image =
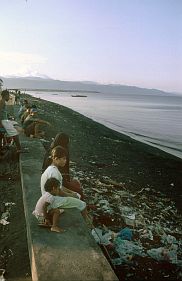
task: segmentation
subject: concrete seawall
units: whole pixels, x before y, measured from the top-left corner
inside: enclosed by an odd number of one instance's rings
[[[61,215],[60,224],[66,231],[63,233],[54,233],[47,229],[39,227],[36,220],[32,214],[36,203],[40,195],[40,184],[41,170],[43,158],[45,152],[43,146],[39,140],[22,137],[21,142],[23,146],[29,147],[29,153],[20,154],[20,166],[24,206],[27,229],[28,245],[32,276],[32,281],[52,281],[91,280],[89,281],[103,280],[107,281],[112,280],[118,280],[118,279],[104,255],[92,236],[80,213],[75,209],[65,210],[65,213]]]

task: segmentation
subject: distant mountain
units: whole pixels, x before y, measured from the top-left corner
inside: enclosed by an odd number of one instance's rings
[[[79,82],[73,81],[63,81],[51,79],[42,78],[38,77],[25,77],[27,78],[17,77],[10,78],[4,77],[0,77],[3,81],[3,86],[4,88],[13,89],[19,89],[24,91],[27,90],[45,90],[72,91],[89,91],[107,93],[119,94],[117,93],[126,94],[141,94],[148,95],[146,94],[161,95],[165,95],[169,93],[160,90],[154,89],[138,88],[140,87],[122,85],[116,84],[100,84],[89,81],[83,82],[77,81]]]

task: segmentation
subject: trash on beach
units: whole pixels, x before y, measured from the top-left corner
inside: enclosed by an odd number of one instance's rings
[[[0,254],[0,263],[1,267],[0,272],[0,279],[1,277],[0,281],[4,281],[6,279],[2,279],[4,278],[5,270],[6,269],[11,257],[13,256],[13,253],[11,249],[5,246],[2,250]]]
[[[167,235],[164,233],[161,238],[161,242],[166,245],[167,244],[173,244],[177,243],[177,239],[173,236],[171,235]]]
[[[0,281],[5,281],[7,279],[4,278],[5,270],[6,269],[0,269]]]
[[[7,225],[11,222],[6,221],[8,220],[2,219],[0,220],[0,224],[5,225]]]
[[[104,176],[100,179],[94,179],[93,175],[90,172],[90,177],[85,181],[88,182],[89,201],[93,201],[97,207],[97,212],[93,211],[97,222],[99,217],[104,217],[104,224],[107,218],[108,220],[106,226],[109,226],[113,232],[112,237],[106,244],[110,242],[108,245],[112,245],[111,255],[112,265],[126,265],[135,267],[138,262],[137,256],[143,257],[152,260],[153,258],[153,263],[160,262],[166,262],[170,264],[174,264],[177,268],[182,268],[182,237],[182,216],[177,210],[174,201],[167,197],[161,192],[149,187],[137,187],[139,191],[133,192],[128,187],[124,189],[122,187],[118,188],[111,184],[112,182],[109,177]],[[112,222],[118,223],[116,228]],[[104,230],[101,230],[101,235],[105,234]],[[130,229],[127,237],[127,233],[126,229]],[[96,237],[99,244],[100,238]],[[113,212],[109,213],[111,207]],[[105,214],[110,214],[105,218]],[[133,185],[133,182],[129,183]],[[113,250],[115,253],[113,256]]]
[[[110,165],[111,164],[102,163],[93,161],[89,161],[89,163],[96,166],[97,168],[98,166],[98,170],[99,169],[106,167],[109,167]]]
[[[149,229],[142,229],[138,231],[140,234],[140,240],[142,238],[151,240],[155,239],[153,237],[153,234],[151,230]]]
[[[96,242],[98,243],[106,246],[111,244],[110,240],[112,239],[112,231],[109,230],[109,231],[103,234],[103,230],[99,228],[96,228],[92,229],[91,233],[93,236]]]
[[[91,189],[99,193],[103,193],[101,192],[103,191],[96,188],[93,188]]]
[[[174,264],[176,264],[178,263],[177,256],[177,251],[178,247],[177,245],[173,245],[173,246],[169,248],[165,247],[153,248],[154,249],[147,250],[147,254],[154,259],[160,261],[165,261],[170,262]]]
[[[10,213],[11,207],[15,205],[15,203],[11,202],[5,202],[7,203],[3,203],[3,206],[2,204],[1,208],[3,212],[1,213],[0,224],[5,225],[7,225],[11,222],[8,222],[8,218],[10,217]]]
[[[3,213],[2,212],[1,219],[7,220],[10,216],[10,213],[11,212],[7,211]]]
[[[104,213],[107,213],[112,214],[113,212],[113,210],[110,206],[109,202],[106,200],[103,199],[99,201],[98,202],[96,206],[98,206],[102,209]]]
[[[119,183],[113,180],[109,179],[107,179],[103,177],[101,180],[101,182],[107,184],[111,185],[115,187],[125,188],[125,185],[123,183]]]
[[[6,208],[8,206],[12,206],[17,205],[13,202],[6,202],[5,204]]]
[[[127,225],[132,226],[134,227],[135,225],[135,221],[136,217],[135,213],[133,209],[127,206],[123,206],[119,209],[121,210],[121,214],[124,220]]]
[[[165,233],[164,229],[159,223],[153,226],[153,232],[157,235],[161,236],[162,235]]]
[[[133,233],[132,235],[132,230],[126,227],[124,229],[120,229],[122,230],[117,234],[117,237],[119,237],[124,240],[128,240],[131,241],[132,239]]]
[[[143,246],[139,243],[131,241],[121,239],[120,237],[117,237],[114,241],[115,248],[117,253],[118,253],[120,257],[119,260],[117,257],[117,264],[130,263],[133,257],[137,255],[138,256],[144,257],[147,255],[144,253],[144,249]],[[115,265],[115,261],[113,259],[113,261]]]

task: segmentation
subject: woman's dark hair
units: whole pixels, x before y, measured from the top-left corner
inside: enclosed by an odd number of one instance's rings
[[[51,192],[53,189],[53,187],[59,187],[60,185],[59,179],[58,181],[56,178],[51,177],[51,178],[48,179],[45,184],[44,188],[46,192]]]
[[[63,149],[65,148],[61,146],[57,146],[53,148],[51,152],[51,157],[52,159],[57,158],[61,158],[65,156],[66,158],[67,154],[67,153],[65,149]]]
[[[9,91],[6,89],[7,90],[3,90],[1,93],[2,98],[3,98],[8,95],[9,95]]]
[[[52,149],[57,146],[67,147],[69,143],[69,136],[67,134],[63,133],[58,133],[55,137],[55,138],[51,144],[51,149]]]

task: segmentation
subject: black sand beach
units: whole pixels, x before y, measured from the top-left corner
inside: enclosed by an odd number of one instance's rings
[[[164,192],[167,196],[175,201],[180,212],[182,209],[182,193],[181,189],[182,183],[181,175],[182,165],[182,160],[155,148],[134,140],[127,136],[116,132],[68,108],[46,101],[31,98],[39,109],[40,115],[44,120],[48,121],[53,125],[50,127],[46,127],[46,138],[50,140],[56,133],[61,131],[67,133],[71,139],[70,147],[71,153],[71,160],[76,162],[76,167],[86,173],[92,171],[99,179],[103,176],[108,176],[117,182],[121,182],[134,191],[138,191],[140,188],[149,187],[153,188],[157,191]]]
[[[50,141],[59,132],[63,132],[69,135],[71,140],[70,145],[71,173],[80,179],[84,189],[85,199],[88,205],[94,205],[90,212],[93,217],[93,222],[94,226],[105,226],[112,231],[117,232],[125,226],[119,207],[120,204],[126,205],[132,207],[145,217],[145,224],[149,225],[152,220],[153,224],[160,225],[164,228],[171,228],[171,234],[178,239],[182,239],[181,230],[182,193],[181,191],[182,181],[181,176],[182,164],[182,160],[168,154],[157,149],[141,143],[105,127],[80,114],[62,106],[49,102],[24,95],[32,103],[38,106],[39,116],[53,125],[49,127],[45,125],[44,129],[46,133],[45,139]],[[8,188],[8,178],[1,189],[1,197],[3,193],[3,201],[19,202],[16,207],[12,207],[12,220],[7,231],[10,235],[5,238],[6,234],[1,234],[1,242],[6,238],[6,244],[10,249],[10,245],[15,245],[16,258],[11,256],[11,261],[7,266],[7,271],[10,277],[29,276],[30,270],[28,263],[28,257],[26,249],[25,223],[23,220],[22,196],[20,187],[20,181],[16,179],[16,185],[11,178],[11,182],[16,191],[14,192]],[[150,258],[131,257],[132,262],[127,264],[113,266],[114,269],[120,280],[180,280],[181,277],[179,267],[166,261],[160,262]],[[156,248],[160,247],[160,235],[155,233],[152,241],[148,239],[143,242],[147,248]],[[110,205],[108,211],[104,212],[98,200],[107,200]],[[133,230],[134,234],[133,238],[137,240],[140,238],[139,232]],[[111,258],[115,258],[115,254],[113,250],[108,250]],[[21,264],[22,276],[17,270],[17,276],[15,268],[19,268]],[[22,215],[21,221],[15,221],[19,213]],[[21,223],[22,232],[20,234],[16,231]],[[42,142],[45,147],[49,142]],[[13,230],[17,235],[12,236]],[[121,192],[125,193],[124,198]]]

